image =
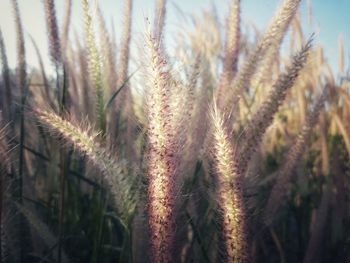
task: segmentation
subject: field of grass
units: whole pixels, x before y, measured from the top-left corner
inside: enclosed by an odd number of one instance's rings
[[[142,36],[133,35],[133,0],[123,0],[124,9],[119,15],[123,21],[122,27],[112,33],[100,9],[93,10],[89,0],[78,1],[83,15],[83,38],[74,35],[71,14],[73,0],[65,0],[63,23],[59,26],[54,0],[42,0],[42,6],[45,12],[49,54],[54,74],[43,65],[42,53],[34,39],[25,42],[20,6],[16,0],[7,0],[11,2],[17,45],[17,67],[9,68],[5,43],[6,35],[0,34],[0,262],[153,262],[157,263],[170,262],[284,262],[350,262],[350,70],[344,67],[347,56],[343,43],[339,43],[339,72],[333,72],[315,35],[305,35],[299,13],[301,0],[283,0],[265,31],[249,35],[242,28],[241,0],[229,0],[226,21],[220,21],[214,11],[198,12],[176,35],[176,47],[170,53],[165,42],[168,0],[155,0],[154,19],[146,19]],[[29,44],[35,46],[40,68],[28,68],[26,48]],[[281,52],[281,44],[289,41],[289,50]],[[137,52],[131,52],[132,46],[137,47]]]

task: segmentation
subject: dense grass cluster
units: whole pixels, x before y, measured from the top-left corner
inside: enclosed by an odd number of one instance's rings
[[[241,0],[230,0],[226,22],[221,24],[214,12],[207,11],[189,18],[185,28],[178,31],[174,52],[168,51],[165,40],[167,0],[155,0],[154,20],[146,19],[143,36],[137,39],[132,32],[133,0],[125,0],[120,38],[110,31],[98,6],[93,15],[90,0],[79,1],[83,16],[83,38],[73,37],[71,24],[72,0],[66,0],[62,27],[58,23],[54,0],[43,0],[51,62],[55,73],[49,75],[35,41],[26,44],[18,0],[9,0],[12,5],[17,41],[17,69],[9,69],[4,38],[0,30],[1,75],[0,82],[0,262],[259,262],[348,262],[350,257],[350,74],[344,67],[344,47],[340,41],[339,73],[334,74],[323,56],[323,49],[315,43],[315,36],[304,36],[298,12],[301,0],[284,0],[266,30],[253,36],[242,32]],[[29,69],[26,65],[26,45],[33,45],[37,53],[40,69]],[[281,44],[290,39],[290,51],[280,52]],[[139,47],[137,55],[131,50],[133,42]]]

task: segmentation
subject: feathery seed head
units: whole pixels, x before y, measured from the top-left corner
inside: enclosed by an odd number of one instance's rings
[[[242,262],[246,262],[248,255],[247,236],[246,221],[243,202],[243,195],[241,187],[241,177],[239,173],[230,138],[224,123],[224,119],[214,103],[211,116],[213,128],[213,155],[214,157],[218,183],[218,193],[220,201],[219,205],[223,218],[224,237],[226,246],[226,257],[227,262],[232,262],[237,263]]]
[[[46,19],[47,28],[49,37],[49,44],[51,59],[54,64],[58,65],[60,64],[62,59],[61,56],[61,47],[59,31],[57,23],[56,13],[55,8],[55,4],[54,0],[43,0]]]
[[[166,4],[167,0],[156,0],[156,9],[154,23],[154,36],[157,42],[161,42],[161,40],[165,23],[166,11]]]
[[[147,109],[149,122],[148,127],[149,148],[148,161],[148,166],[149,186],[148,190],[149,200],[149,220],[152,250],[152,254],[154,262],[172,262],[173,256],[174,228],[175,186],[176,164],[176,156],[177,144],[173,129],[174,125],[169,98],[171,93],[170,92],[169,84],[170,74],[167,68],[167,63],[161,52],[160,43],[149,33],[146,38],[150,55],[149,79],[150,79],[148,91],[148,105]]]
[[[105,130],[105,125],[104,102],[104,95],[102,75],[101,68],[101,61],[100,56],[95,40],[95,34],[94,34],[92,17],[90,13],[89,4],[89,0],[81,0],[82,4],[84,19],[84,23],[85,27],[84,28],[87,47],[88,53],[88,68],[93,87],[95,88],[96,96],[96,105],[95,105],[97,117],[97,122],[99,127],[104,134]]]
[[[89,127],[82,128],[73,124],[68,121],[63,119],[55,113],[37,109],[34,112],[39,121],[49,128],[55,133],[57,133],[74,146],[78,150],[86,155],[92,163],[102,171],[104,181],[114,198],[117,209],[124,219],[128,218],[130,215],[130,211],[134,211],[136,206],[136,200],[138,192],[138,189],[134,189],[136,181],[134,177],[127,174],[126,164],[118,160],[110,153],[100,145],[99,141],[100,133],[94,131]]]
[[[302,49],[301,51],[294,55],[292,63],[286,70],[286,72],[281,74],[269,93],[267,97],[248,123],[244,136],[243,144],[240,153],[240,169],[243,174],[247,167],[248,162],[262,140],[262,138],[268,128],[271,124],[278,109],[285,99],[287,92],[294,84],[300,72],[306,63],[309,52],[310,51],[312,38],[311,38]]]
[[[229,92],[224,101],[219,106],[224,109],[228,112],[232,111],[233,107],[237,107],[237,103],[239,99],[237,95],[242,94],[247,91],[250,81],[267,50],[271,43],[281,36],[285,35],[287,29],[290,23],[296,12],[298,7],[301,0],[285,0],[278,12],[260,41],[258,43],[256,47],[249,56],[245,63],[243,64],[242,68],[238,73],[231,86],[233,88]]]
[[[17,53],[17,65],[18,75],[17,73],[18,79],[18,86],[20,87],[22,94],[24,91],[24,87],[25,89],[27,75],[26,72],[26,62],[25,58],[26,54],[25,49],[25,44],[24,40],[23,29],[20,13],[17,0],[11,0],[15,21],[16,27],[16,31]]]
[[[324,89],[321,95],[317,99],[311,111],[307,117],[301,131],[295,140],[285,157],[285,161],[280,169],[277,173],[276,177],[276,181],[273,187],[267,204],[266,211],[264,217],[265,224],[268,225],[272,223],[272,220],[280,207],[283,203],[286,192],[288,192],[290,183],[291,177],[296,166],[301,157],[304,152],[310,136],[312,128],[316,125],[321,110],[324,104],[327,92],[327,89]]]

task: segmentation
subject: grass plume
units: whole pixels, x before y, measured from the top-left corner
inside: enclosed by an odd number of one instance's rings
[[[98,126],[101,130],[105,134],[106,124],[104,109],[104,93],[102,77],[101,70],[101,63],[100,54],[97,47],[95,40],[92,17],[90,13],[89,0],[81,0],[84,18],[84,26],[85,38],[87,46],[88,58],[88,69],[92,84],[95,90],[96,99],[95,106],[95,110],[97,121]]]
[[[306,45],[293,57],[291,65],[286,69],[285,73],[281,74],[267,96],[249,122],[245,130],[243,142],[244,142],[240,151],[240,168],[242,172],[244,172],[251,156],[258,147],[266,130],[272,123],[274,116],[278,109],[285,99],[287,92],[294,84],[301,71],[306,63],[308,55],[310,51],[312,38],[310,39]]]
[[[126,218],[132,214],[135,208],[135,204],[136,200],[134,199],[137,195],[134,188],[132,193],[131,191],[134,186],[135,180],[132,176],[128,176],[125,164],[121,161],[116,160],[110,153],[101,146],[100,141],[100,133],[94,132],[91,128],[87,127],[82,128],[73,124],[54,113],[37,109],[35,114],[39,121],[55,133],[60,135],[82,153],[86,155],[92,163],[102,171],[103,179],[114,199],[114,204],[117,208],[119,213],[125,218]]]
[[[170,77],[167,68],[167,63],[161,52],[160,45],[154,37],[150,33],[146,37],[148,47],[150,54],[150,76],[148,100],[148,139],[149,143],[148,164],[148,170],[149,184],[148,188],[149,208],[149,222],[152,248],[153,262],[173,262],[173,248],[175,225],[174,219],[175,197],[174,189],[175,185],[176,165],[175,159],[177,146],[173,132],[172,113],[169,111],[170,105],[169,97],[170,93],[169,85]]]
[[[235,262],[233,263],[247,262],[249,256],[247,240],[247,231],[246,226],[247,220],[245,214],[245,212],[242,188],[242,177],[239,171],[237,160],[237,158],[234,154],[234,149],[231,143],[231,138],[225,125],[225,120],[215,105],[212,110],[211,118],[212,122],[213,149],[218,185],[219,206],[222,213],[223,221],[223,235],[225,240],[226,250],[226,257],[225,262]]]
[[[290,181],[294,170],[298,162],[301,158],[305,150],[307,142],[311,135],[312,128],[315,126],[318,121],[318,117],[323,106],[327,94],[327,90],[325,89],[316,101],[304,124],[300,133],[296,139],[287,153],[283,164],[276,176],[276,181],[272,189],[270,196],[268,200],[264,217],[265,223],[268,225],[272,223],[271,221],[284,201],[284,198],[289,189]]]

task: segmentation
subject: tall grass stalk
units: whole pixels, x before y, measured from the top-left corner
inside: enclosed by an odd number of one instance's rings
[[[214,104],[211,116],[212,121],[213,151],[217,176],[219,201],[218,204],[222,213],[223,221],[223,232],[226,248],[226,257],[225,262],[235,262],[233,263],[247,262],[249,256],[247,240],[247,231],[246,226],[247,220],[245,214],[242,186],[242,177],[239,171],[237,160],[237,158],[234,154],[234,149],[231,143],[231,137],[226,127],[225,120],[215,105]]]
[[[16,30],[17,59],[17,86],[20,91],[20,99],[19,108],[20,120],[19,143],[19,154],[18,161],[19,159],[17,180],[18,184],[18,196],[17,196],[19,203],[23,204],[23,178],[25,162],[24,155],[25,131],[25,119],[24,114],[25,100],[27,85],[26,57],[24,37],[22,22],[17,0],[11,0],[14,15]],[[20,236],[25,236],[24,223],[23,217],[19,217],[20,222],[19,231]],[[22,241],[20,245],[20,252],[22,263],[25,258],[25,252],[24,241]]]
[[[62,28],[61,38],[61,42],[62,52],[65,57],[65,55],[69,38],[69,32],[71,20],[72,8],[72,0],[65,0],[65,7],[63,23]]]
[[[104,1],[79,0],[84,27],[73,32],[76,2],[65,0],[58,6],[65,12],[59,18],[56,0],[42,0],[49,52],[42,51],[36,35],[30,36],[39,67],[26,67],[25,31],[22,25],[18,0],[9,0],[12,5],[17,43],[17,58],[16,73],[12,67],[7,42],[11,37],[0,30],[0,191],[0,262],[112,262],[272,262],[276,261],[305,262],[321,261],[345,262],[350,254],[346,250],[349,215],[348,211],[350,135],[350,82],[345,43],[339,42],[339,71],[334,73],[321,46],[311,50],[311,41],[304,37],[304,7],[299,0],[280,0],[280,7],[264,32],[242,28],[243,0],[227,0],[227,11],[211,8],[192,16],[179,10],[180,25],[167,30],[166,16],[175,9],[168,0],[154,0],[153,20],[146,19],[146,34],[140,39],[134,15],[136,1],[124,0],[117,29],[113,19],[108,20]],[[176,39],[167,48],[168,32]],[[324,88],[323,95],[315,95]]]
[[[240,28],[241,5],[240,0],[231,0],[230,12],[226,22],[226,34],[225,41],[226,39],[224,54],[223,67],[223,71],[221,75],[219,85],[217,89],[217,97],[220,105],[223,100],[225,95],[224,92],[226,92],[232,81],[237,70],[240,46],[240,39],[241,35]]]
[[[228,111],[232,111],[236,106],[239,99],[239,95],[243,96],[243,93],[247,91],[252,77],[265,54],[268,48],[271,43],[277,36],[284,35],[290,23],[296,12],[298,7],[301,0],[285,0],[272,21],[267,30],[259,41],[257,45],[248,58],[244,63],[227,91],[222,94],[227,94],[226,100],[224,100],[221,108],[225,108],[227,112]]]
[[[92,128],[88,126],[82,127],[74,125],[70,122],[66,120],[54,113],[37,109],[34,113],[37,117],[39,121],[49,128],[52,132],[60,135],[68,142],[72,144],[77,150],[86,155],[93,164],[101,170],[104,184],[106,185],[113,197],[113,204],[117,209],[120,216],[125,220],[132,216],[134,212],[136,204],[136,199],[138,195],[138,190],[135,179],[132,175],[128,175],[125,163],[114,158],[112,154],[107,150],[103,148],[99,141],[100,141],[101,132],[94,132]]]
[[[43,1],[44,5],[45,15],[49,41],[49,47],[51,59],[53,63],[57,67],[61,64],[62,58],[61,47],[60,36],[58,27],[57,22],[55,7],[55,3],[54,0],[47,0]]]
[[[160,45],[150,32],[146,37],[148,48],[150,53],[149,92],[147,100],[148,126],[148,139],[149,143],[148,158],[148,171],[149,183],[148,190],[149,206],[148,210],[149,216],[150,235],[152,250],[152,258],[153,262],[173,262],[173,251],[175,224],[174,220],[175,196],[175,187],[176,161],[175,159],[177,147],[175,134],[173,134],[174,123],[172,123],[172,114],[170,111],[170,104],[169,97],[171,93],[170,86],[170,77],[167,63],[161,52]]]
[[[59,111],[62,116],[67,109],[67,90],[68,86],[66,73],[67,75],[66,66],[62,54],[61,42],[59,30],[57,22],[55,6],[54,0],[45,0],[44,3],[44,9],[46,18],[46,22],[48,34],[49,44],[50,53],[52,62],[56,69],[56,78],[57,98],[59,107]],[[59,206],[59,213],[58,248],[58,262],[60,263],[62,259],[62,243],[64,232],[63,226],[64,220],[65,209],[64,205],[65,201],[65,196],[66,174],[69,169],[68,165],[69,161],[69,156],[67,147],[60,147],[60,183]],[[63,72],[63,76],[61,76],[61,69]]]
[[[293,57],[291,65],[288,66],[285,73],[281,74],[276,82],[263,102],[246,126],[241,150],[240,151],[240,166],[241,172],[244,172],[249,161],[252,155],[258,148],[259,143],[261,142],[266,130],[271,124],[278,109],[285,99],[287,92],[294,84],[301,71],[306,63],[309,51],[310,51],[312,38],[308,42],[302,49],[302,50]]]
[[[321,95],[317,99],[312,109],[304,123],[301,131],[289,150],[286,155],[282,166],[277,173],[276,177],[276,181],[273,187],[270,195],[268,200],[265,212],[264,217],[265,224],[269,225],[272,223],[272,219],[276,218],[276,214],[283,203],[285,196],[289,191],[290,181],[296,166],[298,162],[301,158],[306,148],[306,144],[308,141],[311,135],[312,128],[317,124],[319,115],[321,111],[325,101],[327,93],[327,89],[324,89]]]
[[[5,87],[5,95],[3,98],[2,105],[2,109],[4,113],[6,122],[10,122],[12,119],[12,108],[13,110],[12,103],[12,95],[11,86],[10,73],[7,56],[6,51],[6,49],[3,37],[2,31],[0,29],[0,54],[2,70],[2,74]]]
[[[135,157],[134,144],[135,138],[132,132],[135,128],[135,116],[133,106],[133,98],[130,86],[128,82],[127,83],[128,78],[130,55],[130,47],[132,24],[132,14],[133,0],[125,0],[124,5],[124,12],[122,34],[121,42],[119,64],[120,62],[120,70],[118,73],[118,83],[117,87],[119,88],[125,85],[125,86],[121,91],[118,99],[117,108],[121,117],[121,122],[126,121],[126,128],[122,136],[118,135],[125,142],[121,142],[121,143],[125,149],[126,156],[131,157]],[[117,125],[121,125],[120,121]]]
[[[88,67],[89,73],[91,80],[92,85],[95,90],[95,110],[97,123],[100,130],[105,134],[106,130],[106,122],[104,108],[104,91],[102,78],[100,53],[99,52],[95,41],[95,37],[92,17],[90,13],[89,0],[81,0],[83,12],[84,20],[84,25],[85,39],[87,47],[88,63]]]

